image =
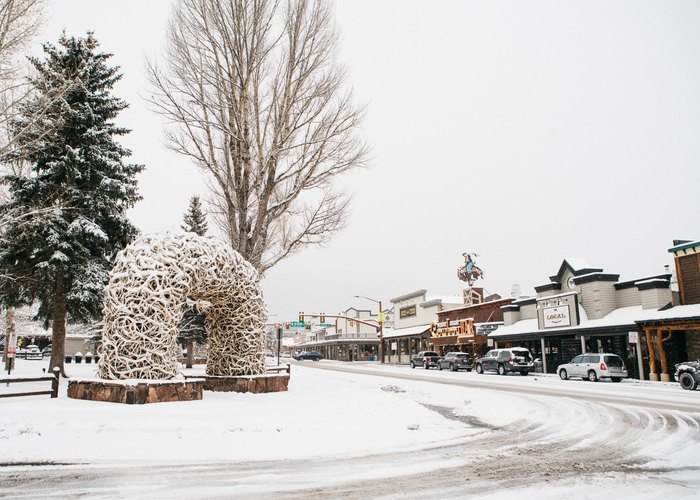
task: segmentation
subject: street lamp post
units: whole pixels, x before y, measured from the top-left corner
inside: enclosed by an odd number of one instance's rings
[[[383,346],[383,320],[379,322],[379,341],[380,339],[379,348],[379,355],[380,363],[384,363]],[[381,300],[377,300],[364,296],[356,295],[355,298],[363,298],[371,301],[377,303],[379,308],[378,315],[378,321],[381,317],[383,313]]]

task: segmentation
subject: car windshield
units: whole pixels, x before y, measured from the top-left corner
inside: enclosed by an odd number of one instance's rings
[[[613,355],[608,355],[603,357],[605,362],[608,366],[617,367],[623,367],[624,365],[622,359],[617,356]]]

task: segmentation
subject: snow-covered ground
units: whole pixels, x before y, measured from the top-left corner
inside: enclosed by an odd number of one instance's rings
[[[72,400],[65,397],[65,380],[58,399],[43,397],[0,399],[0,496],[72,496],[172,498],[254,496],[322,497],[498,497],[516,495],[520,498],[600,498],[657,498],[661,493],[697,497],[700,486],[700,411],[678,411],[661,406],[627,404],[645,393],[668,405],[700,409],[700,391],[686,392],[671,384],[562,382],[553,377],[498,376],[416,370],[324,361],[293,364],[289,392],[271,394],[205,393],[203,401],[131,405]],[[39,375],[48,361],[20,360],[14,375]],[[96,365],[66,365],[71,377],[91,377]],[[567,398],[546,393],[558,389],[574,392]],[[487,387],[471,387],[451,384],[473,380]],[[336,371],[351,368],[362,373]]]

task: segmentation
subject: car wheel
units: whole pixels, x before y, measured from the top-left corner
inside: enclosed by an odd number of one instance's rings
[[[596,382],[598,379],[596,372],[594,370],[590,370],[588,373],[587,381]]]
[[[679,383],[681,387],[686,390],[694,390],[697,386],[697,382],[691,373],[685,372],[679,375]]]
[[[481,365],[482,364],[477,364],[476,367],[476,372],[479,374],[483,374],[483,369]]]
[[[499,364],[498,367],[497,371],[499,375],[506,375],[506,373],[507,373],[503,364]]]
[[[562,380],[567,380],[568,378],[568,374],[566,370],[565,369],[561,369],[563,370],[560,370],[559,375]]]
[[[413,361],[410,362],[410,367],[413,369],[415,369],[415,365]]]
[[[521,376],[526,376],[528,375],[528,371],[522,371],[520,372]]]
[[[439,364],[437,365],[440,372],[441,371],[442,371],[443,368],[441,363],[437,363]]]
[[[622,381],[622,378],[618,377],[611,377],[612,382],[618,383]]]
[[[450,371],[457,371],[457,370],[454,365],[455,364],[450,364]]]
[[[427,361],[425,361],[424,364],[424,369],[428,370],[429,369],[429,365]]]

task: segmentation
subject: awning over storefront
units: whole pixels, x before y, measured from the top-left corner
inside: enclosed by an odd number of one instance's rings
[[[406,336],[421,335],[427,332],[430,328],[430,324],[423,325],[419,325],[411,327],[403,328],[399,329],[385,328],[383,332],[383,339],[391,338],[406,337]]]
[[[700,320],[700,304],[658,309],[644,309],[640,306],[634,306],[616,309],[603,318],[590,320],[582,317],[580,325],[558,328],[538,329],[538,322],[536,318],[519,321],[511,325],[501,327],[489,334],[489,338],[500,341],[529,340],[554,336],[570,335],[604,335],[625,334],[630,331],[639,331],[642,323],[656,322],[662,324],[669,321],[688,320]]]

